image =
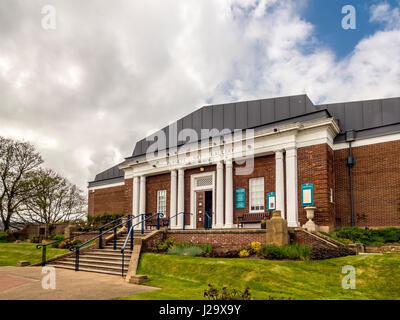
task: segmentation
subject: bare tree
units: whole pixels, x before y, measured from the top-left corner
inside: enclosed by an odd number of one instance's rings
[[[28,179],[29,175],[43,163],[43,161],[40,155],[31,143],[17,141],[0,137],[0,215],[4,230],[8,230],[10,227],[11,220],[18,211],[22,204],[31,194],[31,188],[32,186]]]
[[[18,213],[19,218],[26,223],[40,223],[49,224],[80,219],[86,214],[85,203],[85,199],[81,191],[77,186],[72,184],[65,178],[61,176],[51,169],[39,169],[30,174],[30,181],[31,197],[25,200],[22,208]]]

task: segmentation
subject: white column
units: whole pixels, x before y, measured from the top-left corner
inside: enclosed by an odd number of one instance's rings
[[[276,210],[280,210],[281,212],[281,216],[284,220],[285,218],[284,193],[284,167],[283,154],[282,150],[279,150],[275,152],[276,167],[276,188],[275,186],[276,194]]]
[[[140,198],[140,181],[139,177],[134,177],[133,182],[133,207],[132,214],[136,216],[139,214],[140,208],[139,210]],[[134,220],[133,218],[133,224],[136,224],[138,221],[139,223],[139,218],[135,218]],[[133,228],[138,229],[141,227],[138,225]]]
[[[216,192],[216,219],[215,228],[222,228],[223,226],[224,204],[224,185],[223,178],[224,180],[223,173],[223,163],[218,161],[217,166],[217,171]]]
[[[226,169],[225,176],[226,174],[225,196],[225,227],[228,228],[232,228],[233,226],[233,178],[232,161],[227,159],[226,164]]]
[[[297,166],[297,151],[296,147],[286,148],[286,175],[287,207],[287,219],[289,227],[296,227],[300,226],[298,219],[298,189]]]
[[[139,214],[145,214],[146,212],[146,178],[145,176],[141,176],[140,179],[140,199]]]
[[[177,213],[179,214],[177,218],[177,228],[182,229],[183,227],[183,220],[184,204],[184,169],[179,169],[178,172],[178,186],[177,205]]]
[[[170,187],[171,185],[170,196],[170,217],[172,217],[176,215],[177,211],[177,171],[172,169],[171,174],[171,180]],[[170,220],[171,225],[171,228],[176,228],[177,222],[176,217],[175,217]]]

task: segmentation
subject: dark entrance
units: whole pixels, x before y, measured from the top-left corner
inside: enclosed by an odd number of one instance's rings
[[[197,215],[196,222],[196,228],[198,229],[202,229],[206,227],[211,229],[212,223],[212,206],[213,208],[212,199],[212,191],[197,191],[196,194],[196,217]],[[206,218],[206,217],[206,212],[208,216],[208,218]]]

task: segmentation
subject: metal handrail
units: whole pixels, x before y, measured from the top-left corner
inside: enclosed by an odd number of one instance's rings
[[[187,212],[182,212],[178,213],[173,216],[168,218],[168,224],[170,228],[170,222],[172,218],[176,217],[181,214],[183,214],[183,225],[182,227],[184,231],[185,229],[185,224],[186,220],[185,216],[186,214],[193,215],[193,213]]]
[[[139,216],[135,216],[131,215],[127,220],[101,233],[95,237],[92,238],[78,246],[74,246],[69,248],[70,252],[75,250],[75,271],[79,271],[79,256],[80,248],[99,238],[102,239],[102,236],[108,233],[112,230],[114,231],[114,239],[113,244],[114,250],[116,250],[117,230],[118,227],[123,225],[127,223],[130,228],[130,222],[134,219],[138,217]]]
[[[44,244],[41,243],[41,244],[36,245],[36,249],[38,249],[42,248],[42,266],[45,266],[46,262],[46,252],[47,246],[56,244],[57,243],[64,241],[73,239],[80,236],[94,231],[101,230],[106,226],[116,222],[117,221],[124,218],[126,216],[122,216],[122,217],[116,219],[110,222],[105,225],[101,226],[97,228],[94,228],[82,233],[75,235],[70,236],[70,237],[58,240],[50,243]]]
[[[210,219],[212,222],[212,213],[210,216],[207,211],[204,211],[205,215],[205,225],[204,223],[205,230],[208,230],[210,228],[209,223]]]
[[[136,223],[130,226],[127,236],[122,247],[121,246],[122,262],[122,278],[124,275],[124,252],[127,242],[130,236],[130,246],[131,252],[133,249],[133,245],[134,227],[137,225],[142,224],[142,233],[143,231],[143,226],[145,222],[155,216],[157,216],[157,229],[158,231],[160,226],[159,223],[160,216],[162,217],[164,216],[163,213],[156,213],[144,219],[143,218],[144,214],[140,215],[142,216],[142,221]]]

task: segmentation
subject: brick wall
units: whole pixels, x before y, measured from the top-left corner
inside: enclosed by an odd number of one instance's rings
[[[92,216],[96,216],[101,215],[105,213],[121,213],[123,212],[128,213],[127,209],[127,205],[125,185],[117,186],[92,190],[89,190],[88,213]]]
[[[170,211],[170,173],[162,174],[161,175],[151,176],[146,177],[146,213],[157,213],[157,191],[162,190],[167,190],[167,217],[169,217]]]
[[[400,141],[388,142],[358,147],[353,148],[353,155],[357,161],[353,169],[353,187],[354,201],[355,221],[357,226],[400,226],[400,211],[397,210],[400,206]],[[346,160],[349,152],[348,148],[334,151],[335,189],[335,206],[336,216],[341,223],[341,226],[347,226],[351,225],[350,190],[349,183],[349,175]]]
[[[182,242],[200,244],[211,244],[214,249],[240,249],[252,242],[257,241],[265,245],[266,239],[266,230],[239,230],[186,230],[170,230],[165,234],[164,239],[168,239],[173,238],[177,242]]]
[[[253,178],[264,177],[264,207],[266,211],[267,205],[266,194],[270,192],[275,192],[275,157],[276,156],[272,155],[265,156],[254,158],[254,169],[250,175],[235,175],[235,169],[241,166],[237,165],[239,164],[234,163],[233,168],[233,198],[234,202],[233,206],[234,210],[234,224],[237,224],[237,218],[243,214],[249,212],[249,179]],[[245,205],[245,209],[235,209],[235,190],[238,188],[244,188],[246,193]]]
[[[301,185],[307,183],[312,183],[314,186],[314,204],[317,208],[315,215],[314,222],[319,225],[328,226],[330,230],[333,230],[334,224],[334,208],[333,203],[330,202],[330,188],[334,189],[333,168],[333,151],[326,143],[317,145],[304,147],[297,150],[298,170],[298,199],[299,221],[301,225],[307,222],[306,213],[304,209],[301,205]]]

